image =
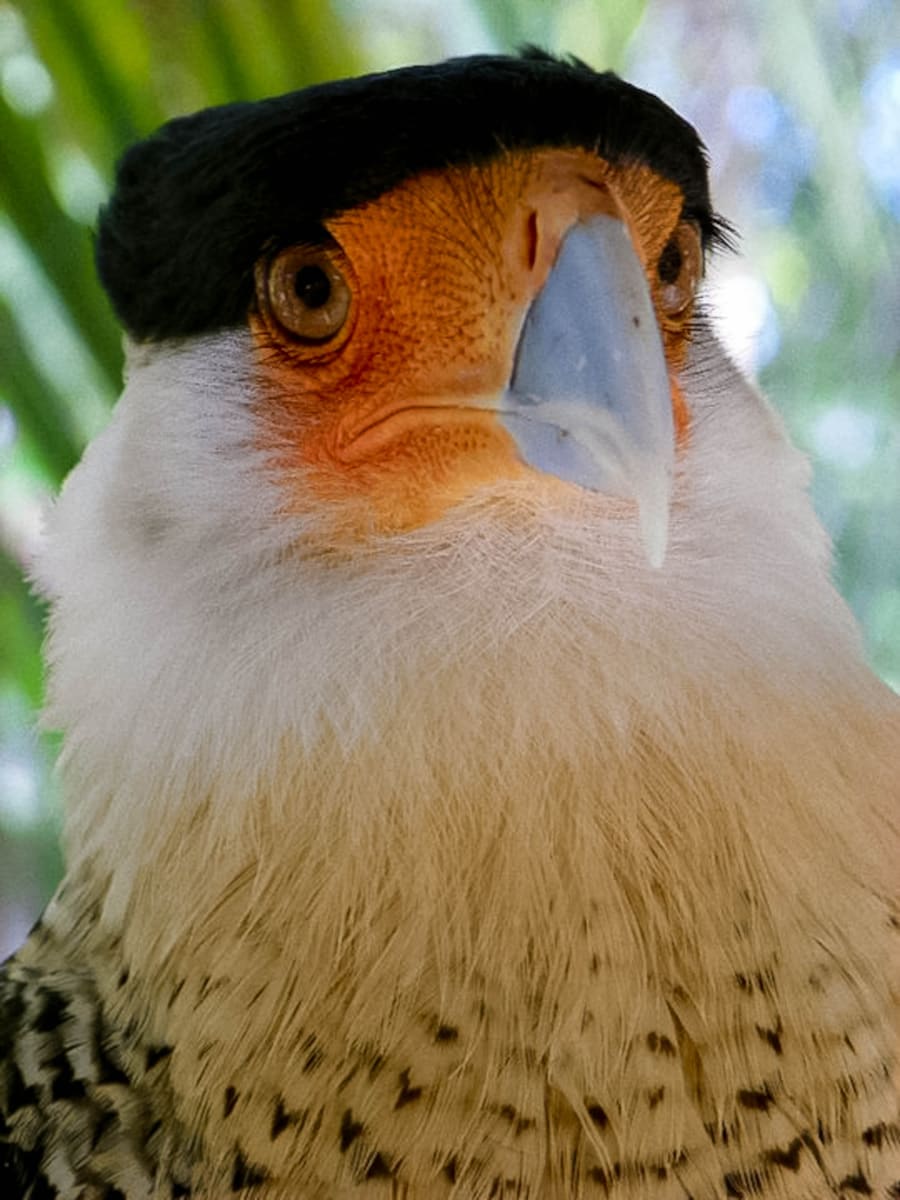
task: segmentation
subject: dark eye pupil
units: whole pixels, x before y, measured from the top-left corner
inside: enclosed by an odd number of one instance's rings
[[[319,309],[327,303],[331,294],[331,283],[327,274],[321,267],[311,265],[301,268],[296,274],[294,280],[294,287],[296,294],[303,305],[310,309]]]
[[[675,240],[671,239],[663,250],[659,260],[657,269],[659,278],[663,283],[672,284],[676,282],[680,274],[683,263],[683,256],[680,248]]]

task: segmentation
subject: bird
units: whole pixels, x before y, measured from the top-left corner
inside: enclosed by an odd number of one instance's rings
[[[47,724],[60,730],[66,874],[40,921],[0,973],[0,1194],[20,1200],[353,1200],[368,1197],[551,1200],[811,1200],[900,1197],[898,814],[900,701],[866,666],[857,625],[831,581],[832,547],[809,502],[810,469],[774,410],[718,343],[704,283],[708,261],[732,240],[710,197],[706,152],[695,129],[657,97],[579,60],[533,49],[395,69],[178,117],[124,153],[96,232],[97,269],[126,334],[126,385],[110,422],[63,485],[33,575],[49,604]]]

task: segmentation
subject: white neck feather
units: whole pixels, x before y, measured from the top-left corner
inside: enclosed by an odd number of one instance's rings
[[[690,960],[697,990],[714,993],[747,956],[771,950],[773,924],[788,946],[793,923],[808,919],[839,940],[850,969],[873,950],[859,935],[890,879],[889,852],[870,829],[886,820],[890,697],[864,669],[852,621],[828,581],[828,546],[805,498],[807,469],[757,395],[726,366],[698,356],[686,382],[694,423],[676,489],[668,560],[658,572],[645,564],[631,520],[609,516],[602,498],[574,493],[568,508],[549,507],[537,486],[498,484],[427,528],[382,538],[351,553],[329,552],[317,514],[284,516],[278,484],[254,446],[254,387],[243,337],[217,337],[136,365],[112,425],[66,484],[39,577],[53,600],[51,722],[64,728],[68,851],[74,868],[89,861],[108,882],[103,921],[117,929],[129,913],[127,950],[155,972],[176,959],[216,978],[240,960],[245,989],[273,977],[279,986],[232,1034],[235,1047],[255,1041],[248,1020],[291,1037],[325,1001],[347,1027],[386,1037],[394,997],[461,976],[492,978],[496,996],[520,996],[524,954],[540,987],[547,1026],[578,1020],[579,976],[613,953],[643,967],[636,975],[678,977]],[[758,947],[735,949],[739,923],[760,931]],[[592,921],[591,955],[579,941]],[[285,1047],[269,1038],[271,1062]],[[378,1011],[360,997],[384,996]]]

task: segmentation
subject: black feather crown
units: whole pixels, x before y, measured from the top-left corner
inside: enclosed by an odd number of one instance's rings
[[[677,184],[683,193],[685,215],[697,221],[707,243],[716,240],[721,228],[710,206],[705,153],[695,129],[656,97],[606,72],[598,73],[577,60],[562,61],[530,48],[518,57],[476,56],[338,81],[260,101],[227,104],[173,120],[127,151],[119,163],[114,193],[101,213],[96,250],[99,275],[125,328],[138,340],[187,336],[243,323],[253,299],[253,264],[267,247],[322,240],[324,220],[374,198],[420,171],[489,160],[506,150],[551,146],[588,148],[613,162],[640,161]]]

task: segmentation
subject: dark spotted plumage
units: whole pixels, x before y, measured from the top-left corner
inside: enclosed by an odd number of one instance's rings
[[[34,930],[27,945],[0,969],[0,1196],[5,1200],[138,1200],[155,1195],[189,1197],[190,1162],[183,1146],[176,1146],[164,1067],[165,1048],[145,1045],[139,1036],[129,1040],[105,1017],[90,970],[72,960],[47,923]]]

